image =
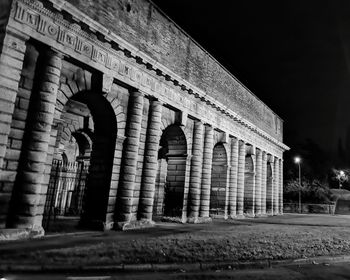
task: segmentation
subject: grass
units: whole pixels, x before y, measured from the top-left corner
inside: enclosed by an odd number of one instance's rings
[[[350,228],[339,226],[288,225],[282,224],[237,224],[228,223],[216,225],[205,225],[193,231],[154,237],[139,235],[130,239],[117,240],[110,238],[87,244],[73,245],[64,248],[46,249],[0,255],[0,261],[45,264],[64,264],[95,265],[149,263],[180,263],[234,261],[248,261],[268,259],[274,260],[300,258],[329,255],[344,255],[350,253]]]

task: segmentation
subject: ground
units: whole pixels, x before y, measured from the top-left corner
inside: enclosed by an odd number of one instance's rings
[[[217,220],[208,224],[190,224],[160,223],[153,228],[123,232],[110,231],[106,232],[79,232],[66,235],[49,235],[43,239],[20,241],[4,242],[0,243],[0,263],[4,265],[12,264],[85,266],[96,265],[143,264],[170,264],[244,262],[267,260],[278,260],[308,258],[316,256],[330,256],[347,255],[350,251],[350,217],[346,216],[286,214],[282,216],[237,220]]]

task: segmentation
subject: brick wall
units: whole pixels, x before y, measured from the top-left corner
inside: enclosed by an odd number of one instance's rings
[[[136,47],[180,76],[198,87],[248,120],[278,139],[282,140],[282,121],[268,107],[252,94],[213,58],[155,7],[146,0],[121,0],[117,1],[101,0],[92,1],[78,0],[67,0],[80,10]]]

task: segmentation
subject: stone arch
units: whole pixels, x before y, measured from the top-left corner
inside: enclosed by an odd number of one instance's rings
[[[112,107],[116,117],[118,129],[118,135],[123,136],[125,135],[125,130],[127,118],[125,110],[125,107],[120,104],[120,102],[117,97],[110,95],[112,94],[108,94],[104,96],[110,103]]]
[[[115,201],[115,197],[111,198],[114,193],[110,191],[112,183],[112,171],[114,168],[114,156],[116,148],[116,141],[118,125],[116,115],[116,109],[119,113],[119,117],[123,120],[122,115],[119,111],[118,107],[113,102],[114,108],[110,102],[103,95],[96,85],[91,91],[91,75],[86,71],[80,71],[78,67],[77,73],[69,77],[61,78],[61,82],[55,109],[55,118],[59,125],[66,112],[65,109],[70,102],[84,104],[88,109],[91,116],[93,129],[85,129],[84,133],[90,137],[85,137],[91,149],[90,158],[90,166],[87,176],[83,204],[83,211],[81,219],[81,224],[90,227],[94,227],[102,229],[105,226],[108,212],[114,212],[108,208],[111,199]],[[70,124],[61,132],[65,133],[72,132],[78,137],[84,127],[78,125]]]
[[[171,118],[165,118],[163,113],[160,127],[161,133],[160,131],[161,136],[165,129],[173,125],[175,125],[179,127],[182,131],[186,137],[187,147],[186,145],[187,149],[186,153],[189,155],[191,154],[192,146],[192,127],[189,127],[186,123],[185,127],[184,125],[180,125],[176,122],[175,113],[177,112],[173,112],[174,114],[175,115]]]
[[[220,142],[213,147],[212,169],[211,176],[210,203],[210,215],[225,215],[226,213],[227,198],[228,184],[227,185],[228,175],[227,173],[228,169],[228,157],[227,148],[224,143]]]
[[[177,125],[173,124],[164,129],[161,137],[158,155],[158,170],[156,180],[156,186],[155,190],[153,216],[165,216],[183,218],[184,198],[186,183],[186,172],[188,172],[187,147],[187,139],[183,129]]]
[[[72,136],[75,138],[78,145],[79,151],[77,158],[78,161],[86,161],[90,159],[92,148],[93,141],[87,133],[81,130],[78,130],[74,132],[73,131]]]
[[[271,161],[269,161],[267,162],[266,181],[266,213],[269,214],[273,214],[273,165]]]
[[[94,129],[90,163],[89,173],[87,178],[85,195],[84,200],[84,209],[82,219],[83,223],[100,227],[106,222],[107,209],[110,195],[110,190],[114,157],[114,153],[116,145],[117,127],[116,117],[113,108],[107,99],[103,97],[101,93],[90,91],[85,92],[79,92],[72,97],[73,100],[86,104],[90,111],[94,124]]]
[[[254,209],[255,187],[255,161],[252,153],[247,153],[245,159],[245,163],[244,184],[244,213],[245,213],[249,215],[254,215]]]

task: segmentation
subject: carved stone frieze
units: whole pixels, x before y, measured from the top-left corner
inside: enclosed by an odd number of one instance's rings
[[[163,102],[171,104],[206,123],[210,124],[267,152],[280,157],[287,146],[258,128],[232,111],[203,93],[199,93],[197,89],[193,87],[193,89],[181,82],[175,84],[171,78],[167,80],[157,75],[157,73],[146,68],[143,64],[137,63],[135,59],[125,56],[123,52],[119,52],[113,49],[107,44],[100,41],[81,29],[79,25],[67,22],[61,16],[43,7],[42,3],[34,0],[18,0],[13,2],[12,19],[8,24],[20,30],[22,25],[32,30],[30,36],[45,43],[58,48],[57,44],[62,47],[61,51],[77,59],[84,57],[93,63],[92,66],[98,65],[100,70],[105,73],[104,86],[107,92],[110,88],[114,77],[148,94],[156,97]],[[281,129],[281,123],[275,129]]]

